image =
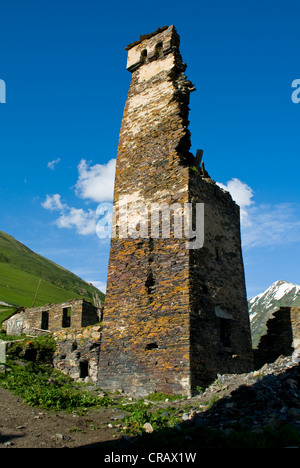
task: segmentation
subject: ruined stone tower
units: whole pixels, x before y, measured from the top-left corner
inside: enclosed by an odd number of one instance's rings
[[[108,272],[108,280],[104,311],[103,336],[99,367],[99,386],[110,391],[118,390],[137,395],[146,395],[152,392],[159,392],[191,395],[196,387],[205,385],[215,378],[217,373],[244,372],[252,369],[252,353],[243,264],[241,250],[239,208],[233,201],[229,193],[218,187],[208,175],[204,167],[200,168],[201,152],[195,158],[190,152],[190,133],[188,129],[189,96],[194,87],[184,74],[186,68],[179,51],[179,37],[174,26],[162,28],[127,47],[128,55],[127,69],[133,74],[123,116],[118,149],[114,198],[117,226],[112,239]],[[150,208],[143,217],[131,216],[130,206],[138,203],[140,216],[144,207],[159,205],[183,207],[187,203],[204,206],[204,244],[194,248],[188,248],[187,236],[175,234],[175,215],[171,217],[170,236],[162,235],[162,223],[158,232],[151,230]],[[127,208],[122,209],[125,199]],[[133,223],[135,230],[130,231]]]

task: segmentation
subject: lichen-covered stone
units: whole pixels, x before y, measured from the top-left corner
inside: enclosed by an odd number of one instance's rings
[[[210,179],[206,170],[195,167],[195,159],[190,150],[190,133],[188,129],[189,97],[194,87],[185,74],[186,67],[179,52],[179,36],[172,25],[132,44],[128,49],[127,67],[132,76],[121,127],[117,159],[114,199],[117,221],[116,235],[111,242],[107,289],[104,311],[103,334],[98,383],[104,389],[141,395],[157,392],[190,395],[196,387],[214,379],[217,373],[247,371],[252,369],[253,363],[243,264],[241,251],[239,209],[229,194],[220,188]],[[202,248],[188,250],[185,237],[175,237],[172,223],[170,237],[153,235],[149,222],[147,235],[135,238],[120,236],[122,228],[118,202],[125,196],[130,203],[137,202],[147,206],[164,203],[170,206],[176,203],[182,206],[186,203],[204,203],[205,215],[205,240]],[[134,217],[131,224],[138,223]]]

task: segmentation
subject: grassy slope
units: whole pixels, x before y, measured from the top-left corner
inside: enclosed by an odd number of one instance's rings
[[[2,326],[2,322],[12,315],[12,314],[15,310],[15,308],[0,306],[0,330]]]
[[[43,305],[47,303],[57,303],[61,302],[79,297],[83,297],[92,302],[94,293],[97,292],[103,302],[104,295],[93,286],[87,283],[72,273],[47,259],[35,253],[19,242],[7,234],[0,231],[0,300],[12,304],[31,308],[40,279],[42,279],[35,306]]]

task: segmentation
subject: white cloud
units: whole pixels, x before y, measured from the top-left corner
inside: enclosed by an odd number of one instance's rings
[[[113,200],[113,194],[116,160],[112,159],[105,165],[97,164],[91,167],[84,159],[79,162],[78,169],[79,176],[75,186],[75,192],[77,196],[83,199],[98,203]],[[91,209],[85,210],[81,208],[71,207],[61,201],[61,197],[58,193],[53,195],[47,195],[45,201],[41,204],[47,210],[60,212],[60,216],[55,222],[59,228],[75,228],[79,234],[86,235],[96,233],[97,214],[95,210]],[[59,159],[47,164],[52,170]]]
[[[238,179],[234,178],[226,184],[217,183],[220,187],[230,192],[231,195],[235,202],[240,206],[242,242],[243,246],[247,248],[281,245],[287,243],[296,242],[300,240],[300,220],[297,214],[300,210],[292,204],[288,204],[284,203],[275,205],[265,205],[267,204],[256,205],[253,199],[254,195],[253,189]]]
[[[75,187],[77,195],[81,198],[91,200],[95,202],[112,201],[113,199],[114,182],[116,162],[115,158],[111,160],[105,165],[98,164],[89,167],[88,163],[83,159],[78,166],[79,177]]]
[[[53,170],[55,169],[55,165],[56,165],[60,162],[60,158],[57,158],[57,159],[50,162],[48,162],[47,166],[49,169]]]
[[[92,210],[84,211],[83,209],[79,209],[70,207],[66,213],[62,213],[60,217],[56,221],[57,226],[61,228],[75,228],[78,233],[83,235],[87,235],[92,234],[96,232],[96,227],[97,219],[96,212]]]
[[[55,194],[51,196],[48,195],[47,194],[46,199],[42,204],[42,206],[46,209],[50,210],[51,211],[62,211],[67,208],[68,208],[67,205],[62,203],[61,201],[61,197],[59,194]]]
[[[81,209],[70,207],[66,204],[61,202],[61,197],[58,193],[51,196],[47,195],[45,201],[41,205],[46,209],[52,211],[56,211],[60,212],[59,218],[55,221],[56,225],[60,228],[75,228],[78,233],[84,235],[92,234],[96,232],[96,225],[97,219],[96,210],[90,210],[86,211],[80,208]]]

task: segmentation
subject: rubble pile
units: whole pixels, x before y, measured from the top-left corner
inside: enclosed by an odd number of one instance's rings
[[[259,370],[246,374],[222,375],[202,394],[192,399],[195,409],[189,413],[188,417],[192,424],[201,425],[230,432],[231,428],[237,425],[245,429],[258,432],[268,427],[278,429],[285,425],[295,426],[300,432],[300,366],[294,362],[291,357],[279,357],[274,363],[265,365]],[[214,404],[208,403],[216,400]]]

